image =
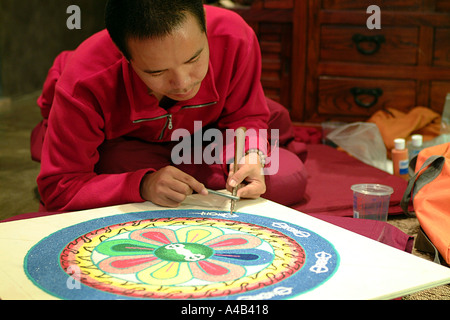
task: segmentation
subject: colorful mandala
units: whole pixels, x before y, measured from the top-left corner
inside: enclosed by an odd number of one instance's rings
[[[338,265],[339,257],[333,246],[327,241],[313,232],[292,224],[264,217],[238,213],[229,218],[221,211],[204,212],[189,210],[166,210],[126,214],[88,221],[56,232],[33,247],[25,257],[25,270],[29,277],[36,285],[52,295],[65,299],[221,299],[281,299],[290,298],[315,288],[328,279],[335,271]]]

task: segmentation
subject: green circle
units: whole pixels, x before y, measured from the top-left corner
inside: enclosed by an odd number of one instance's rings
[[[166,261],[185,262],[194,262],[207,259],[214,254],[214,250],[207,246],[201,244],[191,243],[174,243],[159,248],[155,250],[154,254],[159,258]]]

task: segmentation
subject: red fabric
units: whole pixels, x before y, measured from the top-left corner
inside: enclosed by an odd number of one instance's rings
[[[292,206],[295,209],[305,213],[313,213],[338,216],[353,216],[353,193],[350,188],[353,184],[366,183],[375,183],[391,186],[394,190],[390,200],[389,214],[398,214],[403,213],[400,206],[400,202],[406,189],[407,181],[371,166],[367,165],[343,152],[329,146],[320,144],[308,144],[306,148],[308,153],[308,159],[305,163],[305,167],[309,175],[304,198],[300,203]]]
[[[261,58],[258,41],[252,29],[235,13],[215,7],[207,7],[207,34],[210,47],[209,70],[197,95],[190,100],[178,103],[167,109],[160,107],[155,97],[149,95],[146,87],[115,46],[105,30],[94,35],[86,41],[68,58],[60,77],[56,83],[46,134],[42,149],[41,172],[38,178],[39,191],[47,210],[73,211],[132,202],[141,202],[139,187],[143,176],[153,168],[113,175],[98,175],[92,170],[100,157],[96,149],[103,141],[125,136],[141,139],[148,142],[170,142],[173,130],[181,128],[192,134],[195,128],[194,121],[202,121],[202,126],[213,126],[220,129],[235,129],[243,125],[248,129],[267,129],[269,112],[260,81]]]
[[[355,219],[353,218],[316,214],[309,214],[312,216],[345,229],[377,241],[406,252],[411,253],[412,251],[414,241],[414,237],[408,235],[397,228],[385,222],[372,220]]]
[[[37,103],[40,108],[43,119],[32,131],[30,142],[31,159],[40,163],[41,159],[42,147],[47,128],[49,115],[55,92],[55,86],[64,69],[64,68],[72,54],[72,51],[64,51],[58,55],[48,73],[43,88],[41,96],[38,98]]]
[[[30,151],[32,160],[35,161],[40,162],[41,160],[41,156],[43,143],[47,129],[48,121],[47,119],[42,119],[35,127],[32,131],[31,133],[30,140]]]
[[[295,126],[294,129],[295,141],[302,142],[308,144],[318,144],[322,143],[322,136],[323,138],[322,130],[316,127]]]
[[[298,128],[293,126],[290,117],[289,113],[286,108],[271,99],[267,99],[267,103],[270,111],[270,116],[269,125],[268,125],[270,129],[274,128],[279,129],[278,146],[284,147],[289,150],[295,154],[305,163],[307,156],[306,142],[307,144],[311,141],[307,139],[298,139]],[[307,138],[304,134],[302,138]]]

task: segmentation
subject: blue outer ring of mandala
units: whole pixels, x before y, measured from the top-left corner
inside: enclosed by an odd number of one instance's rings
[[[37,243],[27,254],[24,261],[24,270],[31,281],[45,292],[62,299],[74,300],[95,299],[101,300],[134,299],[134,298],[98,290],[82,284],[80,289],[67,289],[68,274],[60,267],[59,256],[63,248],[71,241],[91,231],[117,224],[139,220],[178,217],[204,217],[199,214],[200,210],[162,210],[130,213],[105,217],[84,222],[59,230]],[[210,217],[254,224],[276,230],[293,239],[301,245],[306,255],[306,262],[300,270],[286,279],[273,286],[269,286],[246,293],[214,298],[208,298],[208,300],[244,299],[248,298],[257,299],[264,296],[268,300],[273,300],[293,298],[316,288],[325,282],[337,271],[339,264],[339,254],[331,243],[316,233],[292,223],[261,216],[241,213],[237,213],[228,218],[223,211],[206,210],[209,213],[218,214]],[[318,265],[316,255],[321,252],[328,253],[325,272],[315,273],[310,270]],[[281,296],[272,293],[276,286],[284,288],[291,288],[289,293]],[[292,230],[309,233],[310,237],[298,237]]]

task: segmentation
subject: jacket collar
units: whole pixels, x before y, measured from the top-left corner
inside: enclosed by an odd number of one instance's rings
[[[219,101],[219,96],[217,92],[214,77],[213,69],[210,60],[208,71],[204,79],[201,84],[199,91],[196,96],[191,99],[184,101],[180,101],[167,110],[159,106],[159,102],[153,95],[149,94],[149,90],[124,57],[122,63],[123,76],[130,107],[130,121],[136,121],[142,119],[149,119],[163,116],[169,114],[173,114],[180,110],[181,108],[189,106],[194,106],[213,103]]]

